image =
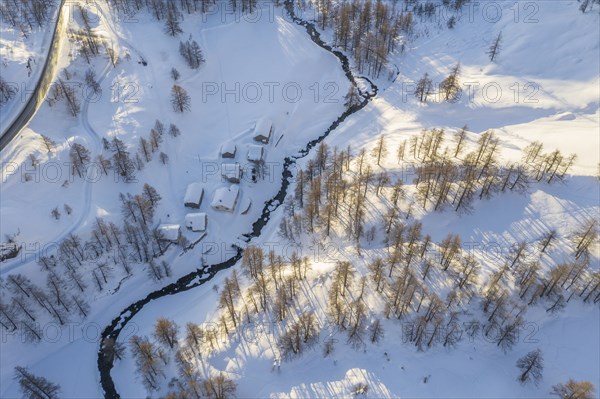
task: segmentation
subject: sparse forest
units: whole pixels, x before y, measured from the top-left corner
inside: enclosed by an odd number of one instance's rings
[[[14,28],[18,28],[23,36],[27,37],[35,27],[42,27],[47,24],[51,17],[51,12],[55,10],[57,1],[49,0],[27,0],[20,2],[15,2],[7,1],[0,3],[0,18]]]
[[[440,5],[432,1],[422,2],[411,1],[397,2],[387,2],[379,0],[334,2],[330,0],[295,1],[297,7],[305,13],[309,10],[315,14],[317,26],[323,30],[331,28],[334,33],[334,45],[351,55],[359,72],[364,73],[373,78],[378,78],[385,72],[391,74],[389,59],[391,53],[396,52],[404,53],[406,46],[416,33],[415,27],[418,22],[434,22],[440,13]],[[186,15],[197,13],[207,13],[217,3],[213,0],[185,0],[181,2],[170,2],[162,0],[154,0],[146,3],[133,0],[111,0],[110,4],[118,12],[124,15],[130,15],[144,9],[156,20],[164,23],[164,32],[170,36],[178,36],[183,33],[180,23]],[[180,53],[190,68],[197,69],[204,63],[202,51],[196,41],[190,38],[186,41],[181,41],[179,47]],[[444,15],[448,17],[447,27],[452,30],[467,1],[461,0],[450,0],[443,3]],[[259,5],[255,0],[229,0],[227,9],[235,13],[252,14]],[[282,0],[272,0],[276,4],[281,4]]]
[[[441,14],[448,19],[447,27],[452,30],[467,1],[461,0],[448,0],[441,3],[431,1],[419,2],[415,1],[393,2],[387,2],[379,0],[335,2],[328,0],[299,1],[299,6],[302,10],[309,6],[316,13],[318,26],[322,29],[331,28],[334,33],[334,45],[351,54],[359,72],[364,73],[373,78],[379,78],[384,70],[392,76],[389,60],[391,53],[398,52],[403,55],[408,44],[418,34],[416,27],[419,22],[427,23],[436,21]]]
[[[14,378],[19,384],[23,397],[28,398],[53,399],[58,399],[60,396],[60,386],[49,381],[43,377],[37,376],[33,374],[26,368],[18,366],[15,369],[15,374]]]
[[[82,64],[72,68],[64,57],[44,100],[47,107],[69,117],[58,132],[44,126],[22,135],[29,151],[23,155],[12,146],[7,153],[27,170],[20,182],[31,182],[44,167],[64,161],[69,170],[60,190],[72,183],[84,196],[72,189],[66,198],[50,198],[40,213],[57,243],[30,262],[12,260],[21,249],[16,233],[1,244],[0,260],[10,260],[0,279],[0,331],[48,352],[44,340],[48,321],[64,330],[81,321],[99,321],[96,301],[116,298],[132,304],[107,325],[93,351],[99,351],[98,368],[111,366],[120,362],[135,371],[132,383],[143,385],[148,397],[225,399],[239,397],[246,381],[236,381],[251,355],[267,361],[272,373],[291,373],[298,359],[310,356],[337,366],[338,353],[377,353],[396,370],[406,370],[386,344],[391,340],[418,354],[456,351],[474,342],[510,361],[506,374],[518,389],[545,388],[544,393],[563,399],[593,399],[598,387],[576,375],[550,381],[555,355],[541,343],[524,349],[520,340],[536,318],[557,318],[576,306],[587,309],[600,307],[600,272],[597,262],[600,228],[596,204],[573,202],[553,194],[565,185],[588,180],[588,159],[579,161],[576,154],[533,140],[524,133],[502,142],[508,124],[473,117],[470,124],[496,127],[480,133],[431,126],[453,126],[455,122],[441,119],[460,100],[467,77],[512,76],[501,68],[517,45],[512,30],[487,30],[474,51],[483,65],[473,63],[460,38],[447,43],[463,60],[440,51],[427,61],[424,52],[403,64],[399,57],[446,29],[459,29],[470,0],[272,0],[275,5],[290,4],[323,39],[316,58],[305,49],[307,59],[329,62],[336,53],[348,78],[357,73],[342,101],[347,108],[338,119],[329,118],[329,105],[318,104],[319,117],[307,122],[309,103],[263,105],[273,120],[267,144],[257,143],[254,110],[238,101],[229,110],[227,101],[200,102],[198,76],[228,80],[232,72],[212,62],[216,37],[221,50],[232,41],[216,23],[189,33],[188,14],[212,15],[219,0],[109,0],[106,9],[118,20],[148,13],[160,29],[155,36],[167,40],[171,51],[142,48],[149,57],[129,64],[129,35],[95,28],[97,15],[77,4],[72,11],[76,21],[67,32],[68,57]],[[123,338],[122,329],[146,304],[168,294],[187,291],[214,278],[203,293],[211,302],[184,324],[179,313],[152,314],[153,329]],[[119,114],[94,116],[94,130],[86,119],[87,102],[124,76],[139,84],[147,100],[161,100],[159,106],[114,106]],[[56,0],[0,1],[0,17],[25,37],[49,24]],[[498,219],[515,203],[539,194],[557,202],[539,208],[557,213],[531,228],[520,226],[542,214],[532,200],[521,208],[530,215],[488,231],[484,222],[467,232],[482,207],[497,206]],[[18,365],[11,376],[24,397],[52,399],[61,397],[61,386]],[[572,113],[560,108],[572,100],[555,95],[552,112],[524,104],[510,105],[517,119],[543,118],[546,123],[579,121],[586,107]],[[239,166],[233,211],[218,213],[218,189],[231,182],[223,166]],[[390,115],[405,93],[416,108],[413,124],[379,123]],[[265,5],[253,0],[222,0],[228,15],[251,14]],[[404,67],[417,71],[408,94],[380,83],[406,77]],[[21,95],[16,85],[0,76],[0,106]],[[600,0],[577,0],[574,12],[583,18],[600,6]],[[347,397],[377,396],[367,383],[354,380]],[[306,143],[296,130],[320,132],[334,120],[324,135],[297,152],[296,144]],[[98,197],[105,185],[89,186],[93,179],[114,180],[112,196]],[[298,59],[282,65],[305,65],[304,54],[287,43],[281,48]],[[216,243],[225,263],[206,264],[213,239]],[[194,211],[187,200],[198,183],[203,187]],[[111,296],[136,284],[141,286],[129,296]],[[321,140],[345,121],[351,121],[329,137],[338,147]],[[550,88],[542,94],[554,97],[554,79],[544,79]],[[256,148],[262,159],[244,169]],[[171,227],[190,229],[167,239]],[[119,89],[107,97],[111,102],[124,93]],[[563,224],[559,218],[578,207]],[[195,126],[193,117],[210,117]],[[362,139],[342,141],[350,133]],[[365,105],[365,113],[350,116]],[[78,129],[92,131],[84,138]],[[285,37],[297,38],[289,28]]]
[[[129,342],[130,353],[135,359],[138,375],[149,393],[159,390],[167,378],[166,368],[174,363],[177,374],[170,379],[168,384],[169,390],[165,398],[201,398],[224,399],[235,397],[236,383],[222,373],[214,373],[203,376],[198,369],[198,361],[201,356],[198,345],[209,335],[196,325],[188,324],[180,337],[180,328],[176,323],[165,318],[161,318],[156,321],[153,339],[143,336],[133,336]]]
[[[156,208],[162,199],[155,188],[148,184],[144,184],[141,193],[135,195],[120,193],[119,198],[124,222],[121,226],[98,217],[87,239],[72,233],[58,247],[56,253],[41,256],[38,261],[41,272],[45,275],[46,285],[42,286],[33,282],[24,274],[11,274],[0,280],[2,290],[0,306],[0,327],[9,332],[20,331],[27,342],[39,342],[43,337],[43,332],[40,328],[40,321],[50,319],[62,326],[73,320],[84,320],[90,311],[89,297],[95,293],[112,290],[118,281],[144,270],[152,281],[159,281],[171,276],[170,265],[163,260],[157,260],[172,243],[163,238],[153,221]],[[52,212],[52,216],[58,220],[62,216],[57,206]],[[66,203],[63,211],[68,215],[73,210]],[[183,238],[178,244],[185,247],[187,244]]]
[[[598,240],[598,223],[593,219],[587,220],[568,236],[561,236],[553,229],[529,241],[507,242],[494,260],[494,270],[484,273],[485,260],[463,244],[463,237],[451,233],[440,242],[435,243],[415,216],[416,212],[474,212],[477,202],[512,191],[523,193],[536,184],[549,184],[567,179],[572,157],[545,151],[538,142],[524,149],[522,163],[503,165],[500,155],[501,142],[492,130],[480,135],[476,141],[468,140],[466,127],[452,135],[435,128],[401,143],[395,162],[411,169],[400,175],[388,156],[385,136],[380,136],[370,153],[363,149],[354,155],[350,148],[341,150],[321,143],[315,154],[297,174],[295,190],[286,203],[286,215],[280,224],[280,235],[305,250],[309,242],[320,248],[333,239],[348,243],[344,250],[327,257],[327,272],[313,270],[315,259],[294,252],[287,257],[259,246],[246,247],[241,262],[241,274],[234,270],[224,281],[219,290],[218,310],[207,324],[187,324],[185,338],[179,340],[179,351],[189,354],[187,367],[195,373],[201,373],[204,361],[234,345],[240,333],[271,320],[269,332],[262,331],[264,340],[254,344],[271,348],[275,368],[319,347],[326,358],[335,350],[335,343],[366,351],[388,334],[400,334],[404,342],[422,352],[437,346],[453,349],[467,339],[474,339],[508,353],[518,342],[519,332],[528,326],[527,309],[533,306],[543,309],[549,314],[560,312],[571,301],[580,301],[593,307],[600,303],[600,273],[590,266],[589,250]],[[541,350],[534,350],[519,359],[517,381],[522,384],[538,384],[543,378],[544,361]],[[555,386],[554,392],[559,395],[579,389],[589,393],[590,387],[571,384]],[[200,376],[183,381],[177,376],[181,393],[193,390]],[[165,350],[170,350],[178,329],[171,327],[171,338],[160,339]],[[358,263],[345,260],[347,251],[354,251],[365,260]],[[570,259],[560,262],[555,254],[569,252]]]

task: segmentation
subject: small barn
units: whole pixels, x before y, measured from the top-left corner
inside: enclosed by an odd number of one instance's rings
[[[0,243],[0,262],[5,261],[3,260],[10,259],[16,257],[19,252],[21,248],[21,247],[14,243]]]
[[[260,163],[264,161],[264,149],[262,146],[258,145],[250,145],[249,144],[248,149],[247,159],[252,162],[256,163]]]
[[[239,185],[232,185],[229,187],[222,187],[217,189],[214,194],[213,200],[211,204],[212,207],[217,210],[233,212],[236,206],[238,200],[239,194]]]
[[[184,204],[186,207],[195,208],[195,209],[199,208],[203,198],[204,193],[204,189],[200,183],[195,182],[188,185],[185,195],[184,200]]]
[[[242,171],[241,166],[237,163],[223,163],[221,166],[221,174],[224,179],[231,183],[240,183],[242,175]]]
[[[173,242],[177,242],[180,236],[180,224],[160,224],[157,229],[159,233],[160,237],[163,241]]]
[[[230,142],[227,142],[222,145],[220,153],[222,158],[235,158],[237,150],[236,146],[233,142],[229,141]]]
[[[256,121],[254,132],[254,140],[265,144],[269,143],[272,133],[273,128],[272,125],[272,121],[266,118],[261,118]]]
[[[206,230],[207,224],[207,213],[189,213],[184,217],[185,226],[190,230],[197,232],[202,232]]]

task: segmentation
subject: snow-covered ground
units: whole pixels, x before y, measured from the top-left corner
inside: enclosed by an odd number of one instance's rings
[[[55,6],[61,2],[57,1],[53,3],[50,19],[41,26],[33,25],[31,27],[23,26],[25,32],[15,28],[5,21],[0,21],[0,56],[2,60],[0,67],[0,74],[4,80],[17,90],[16,95],[0,107],[0,132],[4,131],[18,114],[33,92],[35,85],[39,79],[46,60],[54,29],[58,16],[58,7]]]
[[[234,255],[229,244],[238,243],[261,213],[263,203],[279,190],[282,161],[319,136],[344,109],[342,100],[349,84],[336,58],[313,43],[302,28],[282,17],[281,9],[254,22],[222,14],[186,16],[179,39],[165,36],[162,25],[141,12],[133,20],[117,21],[106,6],[97,8],[95,31],[118,49],[122,59],[114,68],[102,53],[88,65],[64,46],[61,62],[80,82],[90,65],[101,80],[102,97],[86,104],[77,119],[70,116],[64,103],[42,106],[27,128],[0,155],[2,170],[0,221],[1,236],[19,231],[18,241],[24,243],[29,255],[0,263],[2,277],[19,271],[43,286],[46,281],[35,262],[36,246],[51,249],[71,233],[88,235],[97,216],[119,223],[122,219],[118,193],[139,193],[146,182],[155,187],[162,197],[154,223],[183,223],[183,197],[188,183],[199,181],[206,189],[200,211],[208,213],[208,235],[189,253],[173,246],[162,258],[171,263],[174,277],[156,284],[149,280],[141,264],[130,279],[117,270],[108,290],[91,294],[92,309],[86,320],[62,328],[45,319],[43,342],[27,344],[3,331],[0,354],[0,397],[17,397],[19,388],[12,379],[14,365],[24,365],[62,386],[63,397],[94,398],[102,396],[96,365],[99,333],[126,306],[170,281],[199,267],[202,255],[209,264]],[[379,94],[368,106],[347,120],[325,140],[331,146],[372,149],[377,136],[384,133],[390,150],[384,166],[394,168],[397,143],[426,129],[443,128],[452,133],[467,123],[471,142],[487,129],[494,129],[501,141],[503,162],[518,161],[523,147],[538,139],[548,152],[556,149],[579,156],[566,183],[536,187],[528,195],[504,194],[476,204],[473,214],[461,216],[452,212],[415,214],[437,243],[449,232],[459,233],[465,242],[504,244],[537,237],[543,228],[554,227],[566,236],[586,217],[599,217],[600,192],[596,176],[600,159],[600,68],[597,12],[579,13],[576,1],[542,1],[532,10],[520,4],[501,4],[502,18],[492,23],[478,6],[463,17],[452,31],[432,23],[422,25],[404,55],[394,55],[390,63],[401,72],[392,84],[382,75]],[[505,354],[492,343],[463,341],[457,349],[447,351],[440,346],[422,354],[402,341],[400,322],[387,322],[385,339],[364,352],[349,348],[341,336],[333,356],[323,359],[320,346],[273,371],[273,353],[266,338],[252,346],[245,339],[209,360],[210,366],[227,372],[238,384],[238,397],[346,397],[357,382],[368,382],[371,397],[547,397],[551,385],[570,378],[600,381],[600,313],[597,307],[574,302],[564,312],[549,317],[543,308],[528,311],[530,327],[513,350]],[[109,177],[81,179],[71,176],[68,166],[70,143],[84,143],[94,156],[102,152],[102,138],[120,137],[136,153],[140,137],[147,137],[156,119],[177,125],[183,134],[176,138],[166,136],[161,148],[169,157],[168,165],[161,165],[157,156],[136,174],[138,182],[126,183]],[[237,143],[237,161],[248,171],[246,153],[254,123],[262,115],[274,120],[274,138],[266,147],[267,175],[256,183],[245,177],[241,183],[241,200],[252,198],[249,214],[217,212],[209,207],[214,189],[221,186],[219,149],[226,140]],[[204,286],[150,303],[128,325],[119,338],[126,340],[135,334],[150,335],[156,318],[164,315],[181,325],[213,321],[218,295],[211,286],[220,287],[229,270]],[[409,90],[425,72],[438,84],[458,61],[461,65],[461,81],[466,89],[459,103],[418,103]],[[516,381],[515,360],[538,346],[544,350],[546,365],[541,386],[520,386]],[[135,375],[133,361],[129,355],[111,371],[121,397],[145,397],[147,393]],[[191,112],[176,115],[170,106],[171,67],[182,73],[179,83],[191,95]],[[179,42],[190,36],[201,45],[206,62],[198,71],[188,69],[178,51]],[[276,232],[283,209],[275,213],[257,243],[287,245]],[[500,31],[504,42],[497,61],[491,64],[485,50]],[[319,276],[328,276],[334,264],[321,261],[314,269],[315,292],[320,293]],[[19,44],[14,32],[2,32],[2,55]],[[58,142],[56,153],[47,155],[40,142],[42,133]],[[67,203],[74,211],[53,221],[50,211]],[[42,164],[36,169],[30,167],[29,154],[36,154]],[[14,56],[26,61],[31,48],[21,48]],[[599,269],[597,247],[591,267]],[[199,235],[184,232],[192,242]],[[472,98],[467,90],[477,87]]]
[[[55,110],[45,105],[23,134],[2,152],[3,172],[3,232],[7,234],[19,231],[24,242],[57,242],[69,232],[97,216],[112,215],[119,221],[119,204],[116,200],[119,192],[139,192],[146,181],[156,187],[163,197],[164,206],[156,217],[164,222],[182,221],[186,210],[182,205],[187,184],[197,181],[205,184],[205,205],[209,204],[215,187],[222,185],[221,163],[239,162],[245,175],[241,185],[241,200],[254,185],[261,188],[252,191],[253,207],[247,215],[229,215],[207,209],[213,240],[232,242],[242,233],[248,232],[248,222],[254,221],[260,213],[263,201],[273,196],[279,187],[283,158],[296,153],[309,140],[320,135],[343,109],[343,95],[347,92],[348,83],[334,57],[314,45],[301,29],[280,17],[272,22],[267,19],[254,23],[230,23],[227,29],[216,16],[203,25],[197,23],[207,17],[187,18],[185,31],[200,41],[207,63],[197,72],[186,67],[181,56],[173,50],[180,43],[178,38],[166,39],[160,24],[141,14],[136,22],[113,28],[112,21],[100,18],[99,34],[116,43],[121,41],[120,50],[132,55],[113,68],[103,56],[95,58],[92,65],[98,76],[105,76],[102,82],[102,95],[88,106],[84,103],[79,121],[67,116],[65,104],[57,104]],[[120,137],[136,153],[139,137],[147,137],[157,118],[165,124],[175,123],[183,133],[179,138],[166,140],[165,147],[170,159],[168,167],[161,166],[157,155],[137,176],[138,184],[115,184],[112,176],[102,179],[96,177],[97,168],[90,168],[90,177],[83,182],[69,175],[68,160],[69,143],[80,142],[92,150],[92,156],[100,152],[102,138]],[[264,115],[274,121],[274,138],[265,147],[267,176],[256,184],[251,183],[250,172],[252,165],[246,158],[248,146],[253,143],[252,132],[255,121]],[[179,82],[192,96],[192,112],[176,115],[170,105],[171,80],[168,75],[174,66],[183,74]],[[73,208],[73,214],[54,223],[48,216],[53,208],[63,203],[53,202],[30,209],[32,219],[45,224],[25,224],[18,210],[25,200],[30,204],[44,204],[48,198],[59,198]],[[49,159],[39,144],[42,133],[58,141],[59,151]],[[239,147],[236,159],[220,159],[219,150],[222,144],[231,140]],[[71,66],[66,53],[62,64],[81,80],[88,66],[80,61]],[[32,170],[26,158],[32,152],[43,160],[40,170]],[[255,36],[260,46],[249,46],[238,38]],[[149,61],[147,68],[138,63],[138,55]],[[49,116],[58,111],[65,117],[56,119]],[[34,178],[31,182],[23,183],[27,172]],[[64,180],[73,180],[65,191]],[[3,269],[14,270],[9,262]],[[137,40],[139,36],[155,40]],[[324,64],[326,73],[319,70]]]
[[[332,145],[341,143],[351,135],[358,144],[370,139],[373,132],[382,132],[394,137],[398,134],[414,134],[422,128],[441,128],[458,129],[466,124],[476,134],[493,128],[503,140],[520,147],[539,139],[549,149],[559,148],[563,153],[575,153],[579,156],[575,172],[590,175],[598,174],[598,151],[600,138],[598,134],[600,86],[598,53],[600,44],[595,34],[588,42],[579,38],[580,29],[594,33],[599,20],[598,13],[580,14],[574,1],[543,1],[530,8],[527,4],[494,3],[494,7],[482,6],[469,7],[452,31],[431,22],[418,39],[410,43],[405,55],[394,60],[400,72],[394,84],[381,93],[368,110],[370,118],[362,114],[354,118],[364,124],[359,137],[353,133],[356,129],[349,123],[336,131],[331,140]],[[461,66],[461,85],[464,91],[458,103],[420,104],[412,94],[415,83],[427,72],[435,85],[439,85],[457,63]],[[495,62],[490,62],[486,53],[493,40],[501,31],[502,35],[501,49]],[[501,6],[499,21],[492,11]],[[447,19],[442,14],[437,19],[442,26]]]
[[[155,217],[155,224],[168,222],[181,223],[188,210],[182,204],[188,183],[201,182],[206,190],[200,211],[208,213],[208,234],[193,251],[172,250],[163,258],[172,264],[173,280],[201,266],[201,257],[208,263],[219,262],[235,253],[229,244],[239,242],[240,234],[252,232],[252,224],[261,214],[264,202],[279,190],[284,156],[294,155],[310,140],[318,136],[344,110],[343,99],[349,84],[335,57],[312,43],[301,28],[279,16],[254,23],[234,20],[222,24],[220,15],[188,17],[184,24],[185,38],[190,35],[201,44],[206,62],[198,71],[190,70],[176,51],[180,38],[166,38],[160,25],[143,13],[133,22],[116,25],[106,7],[93,16],[96,33],[117,47],[122,57],[114,69],[104,55],[94,58],[89,66],[80,58],[72,60],[72,51],[65,49],[60,62],[79,82],[90,65],[94,69],[102,87],[102,96],[88,103],[83,101],[81,114],[76,118],[71,117],[65,104],[44,105],[29,125],[1,154],[3,168],[1,223],[2,236],[19,232],[17,239],[25,247],[21,255],[0,265],[2,276],[18,272],[29,276],[35,283],[44,284],[44,275],[39,275],[36,261],[40,255],[55,253],[57,244],[72,233],[87,235],[97,216],[119,223],[122,219],[118,194],[122,192],[140,193],[143,183],[154,185],[163,198]],[[137,174],[137,182],[127,183],[112,176],[98,178],[98,168],[89,168],[90,174],[84,179],[72,176],[68,165],[70,145],[75,142],[84,144],[94,157],[102,151],[102,138],[120,137],[136,153],[140,136],[147,137],[157,118],[167,126],[174,122],[183,133],[177,138],[165,137],[162,150],[170,156],[168,165],[162,166],[157,156]],[[66,397],[98,397],[97,370],[81,364],[94,365],[98,342],[79,339],[74,342],[65,336],[61,343],[43,342],[25,356],[22,345],[10,345],[20,339],[11,338],[2,344],[2,396],[15,395],[17,387],[12,382],[12,364],[27,363],[34,368],[43,367],[41,359],[45,357],[50,364],[59,362],[71,353],[78,353],[79,364],[73,363],[73,370],[82,375],[70,384],[61,382]],[[145,271],[139,270],[114,297],[105,292],[93,295],[93,312],[84,323],[96,331],[107,324],[123,307],[160,286],[149,281]],[[221,178],[221,162],[239,162],[244,172],[238,206],[233,213],[214,211],[210,206],[215,188],[228,185]],[[255,122],[260,117],[271,118],[274,128],[273,139],[264,147],[266,155],[265,177],[253,183],[250,176],[251,165],[246,158],[248,145],[254,144],[251,133]],[[192,96],[192,111],[182,115],[174,114],[170,104],[170,69],[175,66],[182,74],[179,82]],[[220,159],[219,151],[222,144],[232,139],[238,147],[236,159]],[[39,135],[46,135],[57,142],[56,152],[47,155]],[[42,163],[38,169],[31,168],[29,154],[35,154]],[[251,198],[252,206],[247,214],[241,215],[244,198]],[[123,277],[119,271],[111,284],[111,290],[118,288]],[[57,206],[63,215],[54,221],[49,212]],[[201,234],[183,231],[192,243]],[[62,209],[64,203],[73,209],[69,216]],[[204,93],[217,85],[216,94]],[[147,67],[137,62],[141,57],[147,61]],[[235,95],[221,93],[233,89],[237,91]],[[76,325],[75,331],[80,332],[83,325]]]
[[[466,337],[456,348],[448,349],[439,344],[425,352],[418,352],[414,345],[406,342],[402,322],[393,319],[384,321],[385,338],[375,344],[367,343],[364,349],[354,350],[347,343],[347,334],[328,324],[324,313],[327,294],[324,284],[333,269],[333,262],[313,265],[313,282],[300,286],[303,293],[308,292],[317,307],[318,319],[323,330],[316,345],[306,351],[297,359],[274,366],[277,362],[276,336],[281,332],[281,323],[266,317],[245,325],[237,332],[229,336],[219,330],[219,349],[215,355],[203,354],[201,374],[223,371],[238,384],[237,397],[348,397],[357,383],[364,382],[370,387],[367,397],[464,398],[547,398],[552,385],[569,378],[596,381],[600,368],[597,361],[600,348],[597,338],[600,333],[599,313],[596,305],[574,303],[558,316],[549,317],[544,309],[533,309],[528,312],[526,325],[519,331],[518,344],[506,354],[491,339],[480,336],[472,340]],[[194,290],[161,300],[149,305],[134,318],[135,334],[151,336],[157,317],[168,317],[180,326],[180,336],[185,335],[183,327],[190,321],[205,328],[220,329],[218,319],[211,316],[217,313],[218,294],[211,289],[210,285],[204,289]],[[520,386],[516,380],[518,373],[515,363],[521,356],[540,347],[544,354],[545,365],[542,382],[537,385]],[[147,394],[139,379],[135,379],[135,364],[130,356],[117,364],[112,373],[119,393],[124,397],[141,397]],[[335,340],[335,351],[327,357],[323,357],[323,345],[328,338]],[[175,375],[175,364],[167,367],[169,377]],[[223,276],[213,282],[220,286]],[[468,323],[461,332],[466,335]]]

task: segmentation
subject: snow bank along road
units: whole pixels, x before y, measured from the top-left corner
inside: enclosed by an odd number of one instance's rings
[[[62,9],[56,25],[50,55],[53,59],[42,74],[43,76],[37,88],[38,92],[33,95],[20,115],[22,125],[13,124],[14,130],[13,136],[3,141],[7,135],[1,136],[1,151],[27,124],[33,117],[46,95],[49,85],[53,80],[55,75],[57,62],[60,52],[59,44],[62,40],[62,32],[63,14],[69,14]],[[87,219],[92,205],[92,181],[84,178],[84,204],[85,208],[78,219],[65,231],[57,237],[52,238],[52,242],[61,242],[69,235],[75,232]],[[89,101],[83,101],[82,110],[79,117],[81,125],[86,133],[90,138],[92,156],[101,152],[101,140],[100,136],[89,122]],[[6,262],[0,269],[0,275],[6,274],[30,262],[35,261],[36,258],[18,257]],[[106,24],[115,36],[132,50],[141,59],[147,59],[139,50],[119,36],[113,26]],[[109,59],[98,78],[98,84],[102,83],[109,73],[112,65]],[[102,15],[105,20],[110,21],[101,9]],[[26,110],[32,114],[26,114]]]
[[[40,78],[37,82],[32,94],[27,101],[21,111],[12,122],[0,136],[0,151],[4,149],[7,144],[11,142],[33,117],[38,109],[41,105],[54,78],[57,64],[60,52],[60,45],[62,41],[62,36],[65,30],[66,23],[64,15],[65,14],[63,5],[65,0],[61,0],[51,41],[46,59],[41,73]]]
[[[261,234],[263,228],[269,221],[271,212],[275,211],[285,200],[292,175],[290,168],[299,159],[308,155],[311,149],[320,143],[348,117],[366,106],[377,94],[378,87],[365,77],[355,77],[350,69],[349,62],[345,55],[323,42],[313,24],[298,18],[295,14],[292,0],[286,0],[284,4],[287,11],[291,18],[295,23],[304,27],[314,43],[333,54],[340,60],[342,68],[349,80],[356,84],[356,78],[364,79],[371,84],[371,91],[359,93],[364,97],[362,102],[349,108],[336,119],[321,136],[309,142],[303,150],[297,156],[285,158],[282,176],[282,183],[279,191],[273,198],[266,202],[261,215],[252,225],[252,232],[246,235],[247,242]],[[107,337],[117,340],[121,331],[132,318],[148,303],[162,297],[188,291],[209,281],[220,271],[235,265],[242,258],[243,248],[237,248],[236,255],[222,263],[205,266],[182,277],[178,281],[149,294],[144,298],[132,304],[122,311],[102,333],[101,344]],[[100,374],[100,381],[106,398],[120,398],[110,374],[113,365],[100,346],[98,354],[98,367]]]

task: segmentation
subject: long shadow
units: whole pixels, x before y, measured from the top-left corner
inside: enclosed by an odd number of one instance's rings
[[[154,300],[170,295],[174,295],[202,285],[213,278],[217,273],[234,265],[242,258],[243,248],[237,247],[236,255],[221,263],[205,266],[180,278],[175,282],[149,294],[144,298],[128,306],[103,330],[100,343],[109,338],[117,340],[122,330],[126,325],[145,305]],[[248,243],[253,237],[259,237],[263,228],[270,220],[271,212],[275,211],[284,201],[293,175],[290,168],[297,160],[307,156],[312,148],[319,144],[334,130],[351,115],[362,109],[377,95],[378,88],[370,79],[360,76],[371,85],[371,92],[359,92],[363,99],[359,104],[355,104],[345,110],[328,128],[322,135],[306,144],[305,148],[301,149],[298,155],[284,158],[281,186],[277,194],[265,203],[260,217],[253,223],[251,232],[244,235]],[[295,13],[292,0],[286,0],[284,4],[286,11],[293,22],[304,27],[314,43],[336,56],[339,60],[347,78],[356,85],[356,78],[351,71],[349,61],[343,53],[334,49],[320,39],[320,34],[312,24],[297,17]],[[98,367],[100,374],[100,380],[104,393],[105,398],[120,398],[110,374],[113,365],[101,344],[98,354]]]

